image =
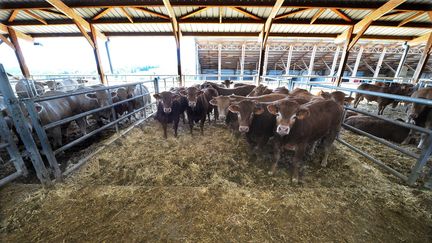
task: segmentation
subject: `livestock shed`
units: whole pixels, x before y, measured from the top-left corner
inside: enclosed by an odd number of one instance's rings
[[[358,0],[342,1],[320,0],[194,0],[104,0],[0,0],[0,242],[142,242],[146,241],[225,242],[432,242],[432,58],[432,2],[428,0]],[[49,62],[47,40],[58,43],[61,48],[84,55],[76,60],[57,53],[59,59]],[[60,59],[69,65],[63,72],[46,72],[30,64],[59,66]],[[121,56],[116,55],[116,41],[121,39],[132,51]],[[88,59],[90,72],[76,71],[75,67],[87,63]],[[131,67],[129,59],[141,58],[139,67]],[[84,46],[71,46],[69,40],[80,40]],[[141,50],[148,47],[154,51],[140,57]],[[40,48],[37,55],[31,54],[32,48]],[[156,60],[162,60],[165,69],[161,69]],[[11,67],[10,56],[17,67]]]

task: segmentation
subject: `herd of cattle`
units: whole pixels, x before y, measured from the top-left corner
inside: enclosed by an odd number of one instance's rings
[[[289,164],[291,177],[294,181],[301,182],[303,173],[303,161],[306,154],[313,155],[316,148],[320,148],[325,152],[320,164],[326,167],[330,149],[340,130],[344,116],[349,118],[345,121],[350,125],[369,132],[374,135],[398,142],[409,142],[410,131],[379,119],[348,111],[344,113],[343,106],[355,100],[339,90],[331,93],[321,91],[317,96],[306,90],[298,88],[291,91],[282,86],[273,90],[263,85],[258,86],[247,84],[237,83],[230,89],[232,82],[226,81],[221,84],[209,82],[189,87],[173,88],[169,91],[153,94],[157,101],[157,112],[155,117],[162,125],[164,138],[167,138],[167,126],[172,122],[175,136],[177,136],[178,124],[182,118],[185,124],[185,112],[188,120],[191,135],[195,123],[199,124],[202,135],[206,119],[210,122],[210,114],[214,113],[214,120],[223,120],[233,133],[244,134],[252,152],[257,154],[270,153],[263,148],[268,144],[273,148],[274,162],[268,174],[274,174],[283,150],[294,150],[294,156]],[[361,84],[358,89],[431,99],[432,95],[432,88],[421,89],[414,92],[415,86],[402,84],[385,85]],[[429,108],[415,104],[409,109],[408,116],[417,124],[428,128],[429,116]],[[357,94],[355,101],[355,106],[365,97],[368,101],[377,101],[380,107],[379,115],[387,105],[393,103],[395,107],[399,101],[367,95]]]
[[[40,122],[42,126],[76,115],[89,111],[100,108],[123,101],[139,95],[144,95],[144,97],[130,100],[114,106],[114,110],[117,117],[134,111],[151,103],[151,97],[147,88],[143,85],[127,85],[108,91],[104,85],[99,85],[85,86],[86,80],[74,80],[68,79],[66,80],[40,82],[34,81],[29,83],[25,80],[18,81],[15,86],[15,90],[19,98],[28,98],[36,96],[41,99],[52,96],[59,96],[74,93],[82,93],[84,94],[70,95],[65,97],[46,100],[46,101],[35,102],[35,109],[38,113]],[[46,130],[47,134],[54,148],[59,147],[63,144],[63,140],[68,138],[67,132],[71,122],[68,122],[58,126]],[[110,108],[99,110],[92,115],[98,126],[103,126],[106,122],[114,119]],[[86,115],[75,120],[82,135],[86,135],[88,122]],[[8,115],[3,97],[1,95],[0,104],[1,109],[9,127],[13,130],[15,129]],[[22,106],[21,109],[28,119],[27,124],[30,129],[32,128],[28,112],[26,107]]]

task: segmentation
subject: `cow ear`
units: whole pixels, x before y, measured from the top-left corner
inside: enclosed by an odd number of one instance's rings
[[[344,100],[346,103],[351,104],[351,102],[355,99],[352,97],[345,97]]]
[[[111,97],[113,97],[117,96],[117,92],[116,91],[112,91],[111,93]]]
[[[267,109],[271,114],[276,115],[278,113],[278,109],[277,105],[273,104],[271,104],[267,106]]]
[[[215,99],[211,99],[209,102],[211,105],[216,106],[217,106],[217,101]]]
[[[256,106],[254,110],[254,114],[259,115],[263,114],[265,111],[265,109],[261,106],[263,105],[260,105]]]
[[[158,93],[156,93],[152,96],[156,99],[161,99],[161,95]]]
[[[179,93],[180,95],[186,97],[187,96],[187,92],[185,90],[181,90]]]
[[[233,84],[233,81],[230,81],[230,84]]]
[[[300,107],[296,114],[296,118],[300,120],[301,120],[309,116],[310,114],[310,112],[308,108],[304,107]]]
[[[234,113],[239,113],[240,110],[238,105],[231,105],[228,107],[229,111],[230,111]]]
[[[85,94],[86,97],[94,99],[97,98],[96,93],[89,93]]]
[[[197,95],[200,95],[204,93],[202,90],[199,90],[197,93]]]
[[[181,96],[177,94],[172,94],[172,99],[175,99],[176,100],[180,98]],[[183,95],[182,94],[182,96],[183,96]]]
[[[35,104],[35,108],[38,113],[41,113],[44,109],[44,107],[38,104]]]

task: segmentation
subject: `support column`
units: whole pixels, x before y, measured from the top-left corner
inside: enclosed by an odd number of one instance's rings
[[[314,45],[312,52],[310,61],[308,69],[308,74],[309,76],[312,75],[314,63],[314,61],[317,49],[317,45]]]
[[[347,63],[348,58],[349,54],[349,45],[352,37],[353,27],[352,25],[346,32],[345,40],[344,45],[343,51],[341,57],[341,61],[340,61],[336,79],[335,81],[336,81],[337,86],[340,86],[340,84],[342,81],[342,74],[343,76],[345,66]]]
[[[373,77],[376,78],[380,75],[379,74],[384,58],[386,53],[386,47],[384,47],[377,64]]]
[[[268,54],[269,48],[268,44],[265,48],[264,64],[263,65],[262,75],[264,76],[267,74],[268,58]]]
[[[195,55],[196,53],[196,75],[199,75],[200,73],[200,69],[199,54],[198,46],[196,43],[195,53],[196,51]]]
[[[240,64],[240,81],[243,81],[244,70],[245,54],[245,44],[243,44],[242,47],[241,55]]]
[[[289,50],[288,54],[286,66],[285,73],[287,75],[289,75],[289,73],[291,62],[292,57],[293,47],[291,44]]]
[[[429,58],[430,58],[432,47],[432,33],[430,33],[427,40],[422,56],[421,56],[416,69],[413,76],[413,83],[417,83],[421,77],[421,75],[426,66],[427,63]]]
[[[221,59],[222,45],[220,44],[218,44],[218,81],[221,81]]]
[[[28,79],[29,77],[30,79],[30,73],[28,68],[24,57],[22,51],[16,32],[13,28],[9,27],[8,26],[8,30],[11,41],[15,48],[15,54],[18,60],[19,65],[23,76]]]
[[[337,46],[337,49],[336,49],[332,64],[329,76],[333,76],[335,72],[337,61],[339,54],[340,50],[340,46]]]
[[[354,67],[351,77],[356,77],[358,69],[361,59],[364,48],[365,47],[361,46],[357,55],[356,61]]]
[[[110,40],[109,37],[106,42],[105,40],[105,46],[107,54],[109,64],[110,68],[110,70],[111,74],[114,74],[112,62],[111,57],[110,50],[109,46]]]
[[[395,78],[399,78],[401,70],[404,65],[406,61],[408,52],[410,47],[407,43],[406,41],[403,45],[404,51],[401,57],[401,59],[398,65],[398,67],[395,73],[394,79]]]
[[[98,74],[102,83],[106,85],[107,83],[104,72],[100,55],[98,42],[97,41],[97,34],[95,29],[93,25],[91,23],[90,27],[91,31],[91,37],[94,44],[94,48],[93,49],[95,57],[97,69]]]

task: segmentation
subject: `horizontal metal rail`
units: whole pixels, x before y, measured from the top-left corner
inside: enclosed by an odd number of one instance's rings
[[[66,118],[52,123],[50,123],[42,127],[46,130],[47,129],[48,129],[73,121],[82,117],[83,117],[111,108],[136,99],[141,98],[145,96],[150,94],[148,91],[147,93],[135,96],[131,98],[126,99],[113,104],[98,108],[85,112]]]
[[[0,149],[7,148],[9,145],[9,143],[0,143]]]
[[[134,114],[143,110],[152,105],[154,104],[152,103],[151,103],[126,115],[119,118],[97,129],[96,129],[89,133],[61,147],[54,151],[54,154],[58,155],[57,154],[76,145],[81,142],[98,133],[101,131],[106,129],[129,117]]]
[[[420,158],[420,155],[417,154],[408,150],[402,148],[386,140],[375,136],[368,133],[364,131],[344,123],[343,126],[343,127],[347,129],[355,132],[365,136],[374,140],[391,148],[400,152],[413,158],[418,159]]]
[[[393,124],[410,129],[416,130],[416,131],[428,134],[432,134],[432,130],[426,129],[422,127],[407,123],[402,122],[395,120],[394,120],[381,116],[351,107],[345,106],[344,108],[358,113],[370,116],[375,118],[380,119]]]
[[[342,144],[346,146],[354,151],[370,160],[382,168],[390,172],[390,173],[403,180],[406,181],[408,180],[408,177],[399,172],[394,169],[390,167],[380,160],[377,159],[368,154],[369,153],[364,152],[356,147],[339,138],[335,139]]]
[[[10,182],[14,180],[23,175],[23,172],[21,171],[17,171],[12,174],[5,177],[0,180],[0,187],[1,187]]]

